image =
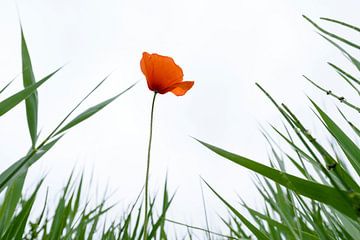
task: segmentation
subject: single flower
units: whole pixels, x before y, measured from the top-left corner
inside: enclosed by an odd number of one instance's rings
[[[183,72],[181,68],[174,61],[171,57],[165,56],[160,55],[155,53],[151,54],[144,52],[142,58],[140,62],[141,69],[146,78],[149,89],[155,92],[162,94],[169,92],[171,92],[178,96],[182,96],[190,89],[191,89],[194,83],[193,81],[183,81]]]

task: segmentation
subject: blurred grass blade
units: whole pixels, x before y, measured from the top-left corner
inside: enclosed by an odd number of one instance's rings
[[[25,101],[26,105],[26,111],[27,117],[28,127],[30,134],[32,143],[32,147],[35,148],[37,136],[38,109],[38,94],[36,88],[31,94]],[[31,60],[27,46],[22,27],[21,28],[21,38],[22,60],[22,70],[23,82],[24,88],[34,85],[36,83],[34,73],[32,67]]]
[[[360,150],[357,146],[341,129],[319,106],[317,106],[315,102],[310,99],[310,100],[320,115],[325,124],[329,131],[334,137],[335,138],[347,157],[349,161],[357,173],[359,176],[360,174],[360,160],[359,158],[360,154]]]
[[[4,115],[4,114],[10,110],[22,101],[29,97],[33,92],[56,73],[62,68],[59,68],[41,80],[30,86],[24,89],[9,97],[1,102],[0,103],[0,116]]]
[[[328,64],[333,68],[339,73],[340,73],[345,76],[349,79],[358,84],[359,85],[360,85],[360,81],[356,78],[344,70],[334,64],[329,62]]]
[[[309,22],[316,28],[321,32],[327,35],[344,43],[350,46],[355,48],[360,49],[360,45],[354,43],[348,40],[330,32],[329,32],[322,28],[314,22],[309,18],[307,16],[303,15],[304,18]]]
[[[46,144],[36,152],[34,153],[30,153],[16,162],[14,163],[0,174],[0,194],[4,189],[4,188],[10,184],[19,176],[25,172],[26,172],[29,167],[35,162],[39,159],[49,150],[53,147],[62,136],[61,136],[57,138]]]
[[[343,48],[339,45],[324,35],[320,34],[320,36],[321,36],[337,48],[348,58],[357,69],[359,72],[360,70],[360,62],[354,57]]]
[[[0,94],[6,90],[11,84],[14,80],[15,79],[12,80],[8,83],[0,90]]]
[[[269,226],[272,226],[278,228],[281,232],[285,232],[290,235],[294,233],[292,232],[297,230],[294,229],[294,231],[284,224],[275,220],[267,215],[261,213],[245,205],[244,207],[248,210],[251,215],[260,218],[265,221],[268,222]],[[301,234],[307,239],[314,239],[312,240],[318,239],[315,233],[303,231],[301,229]]]
[[[120,93],[94,106],[89,108],[80,114],[72,120],[62,128],[53,135],[55,136],[73,127],[92,116],[112,102],[120,96],[132,88],[136,83],[135,83]]]
[[[7,227],[9,227],[9,225],[15,213],[16,208],[21,199],[24,182],[26,177],[26,176],[25,172],[15,179],[15,180],[7,189],[5,195],[4,200],[3,198],[0,210],[0,232],[4,232]]]
[[[357,27],[353,25],[337,20],[329,18],[325,18],[323,17],[319,19],[323,20],[339,24],[352,29],[356,31],[360,32],[360,28]]]
[[[203,180],[205,183],[216,196],[233,212],[246,226],[256,237],[257,239],[264,240],[269,240],[269,238],[261,231],[254,225],[250,222],[239,212],[232,206],[223,198],[203,179]]]
[[[233,162],[246,168],[262,175],[284,186],[289,189],[293,190],[296,193],[326,204],[343,213],[352,219],[357,220],[357,216],[356,212],[353,207],[350,203],[351,199],[347,199],[343,196],[347,195],[346,191],[341,194],[338,190],[328,186],[305,180],[278,170],[272,168],[254,161],[246,158],[226,151],[220,148],[211,145],[201,141],[197,140],[206,147],[212,151],[225,158]]]
[[[1,238],[2,239],[22,239],[23,237],[23,233],[25,232],[26,224],[28,220],[29,216],[34,204],[39,189],[43,181],[43,178],[37,185],[30,198],[24,201],[23,201],[21,210],[12,220],[11,224],[4,234]]]

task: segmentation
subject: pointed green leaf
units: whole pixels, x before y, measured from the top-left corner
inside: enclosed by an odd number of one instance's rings
[[[360,49],[360,45],[354,43],[337,35],[327,31],[326,30],[322,28],[314,22],[309,18],[307,16],[303,15],[304,18],[308,21],[316,28],[321,32],[325,34],[342,42],[350,46],[355,48]]]
[[[62,68],[58,69],[41,80],[30,86],[24,89],[9,97],[1,102],[0,103],[0,116],[4,115],[4,114],[10,110],[22,101],[29,97],[33,92],[56,73]]]
[[[255,172],[264,176],[282,185],[296,193],[326,204],[343,213],[349,217],[353,219],[357,219],[356,210],[353,208],[351,200],[347,197],[347,193],[333,188],[332,187],[316,183],[311,181],[305,180],[300,178],[272,168],[241,156],[237,155],[201,141],[197,140],[206,147],[212,151],[225,158],[235,163]]]
[[[204,180],[205,183],[216,196],[233,212],[246,226],[256,237],[258,239],[265,240],[269,240],[269,238],[261,231],[254,225],[249,221],[229,203],[223,198]]]
[[[310,99],[310,100],[320,115],[327,127],[329,131],[337,141],[340,146],[348,158],[349,161],[354,168],[356,172],[360,175],[360,150],[357,146],[341,129],[319,106],[317,106],[315,102]]]
[[[323,20],[339,24],[354,30],[360,32],[360,28],[357,27],[353,25],[337,20],[328,18],[326,18],[323,17],[319,19]]]
[[[27,117],[28,127],[30,134],[33,148],[35,147],[37,135],[38,110],[38,94],[36,88],[31,95],[25,100],[26,106],[26,111]],[[21,40],[22,58],[22,62],[23,84],[25,88],[26,88],[35,84],[36,83],[35,78],[32,67],[31,60],[27,46],[22,28],[21,29]]]

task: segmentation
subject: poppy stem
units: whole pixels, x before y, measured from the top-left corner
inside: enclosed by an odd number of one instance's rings
[[[148,182],[149,178],[150,160],[151,146],[152,140],[153,122],[154,108],[155,104],[155,100],[157,93],[158,92],[155,92],[153,97],[151,110],[150,127],[149,142],[148,146],[147,163],[146,169],[145,188],[145,210],[144,229],[144,240],[147,240],[147,233],[148,215],[148,191]]]

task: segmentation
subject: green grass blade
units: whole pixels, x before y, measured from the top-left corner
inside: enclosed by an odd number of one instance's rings
[[[59,68],[41,80],[30,86],[22,90],[0,102],[0,116],[4,115],[4,114],[10,110],[22,101],[29,97],[30,95],[34,93],[34,91],[49,79],[62,68]]]
[[[43,181],[43,179],[37,184],[36,188],[28,200],[25,200],[22,205],[21,211],[13,218],[9,227],[4,233],[3,237],[0,238],[2,239],[23,239],[24,233],[25,235],[26,224],[28,220],[31,211],[34,203],[35,202],[38,191]]]
[[[340,194],[338,190],[331,187],[302,179],[297,177],[277,170],[267,166],[246,158],[226,151],[220,148],[211,145],[201,141],[197,140],[206,147],[212,151],[225,158],[233,162],[268,178],[292,190],[296,193],[326,204],[343,213],[349,217],[356,220],[357,216],[356,212],[353,207],[349,202],[350,199],[345,199],[344,195],[347,195],[347,193]]]
[[[323,20],[339,24],[352,29],[356,31],[360,32],[360,28],[357,27],[353,25],[337,20],[329,18],[325,18],[323,17],[319,19]]]
[[[230,204],[223,198],[204,180],[203,180],[205,183],[214,194],[231,210],[246,226],[256,237],[257,239],[264,240],[269,240],[269,238],[254,225],[249,221],[248,221],[246,217],[245,217],[239,212]]]
[[[329,62],[328,64],[333,68],[339,73],[343,74],[345,76],[349,79],[353,81],[359,85],[360,85],[360,80],[359,80],[341,68],[332,63]]]
[[[64,132],[69,129],[73,127],[92,116],[105,107],[116,99],[123,94],[132,88],[137,83],[135,83],[120,93],[98,104],[94,106],[89,108],[80,114],[63,127],[54,134],[55,136]]]
[[[306,79],[313,85],[317,88],[322,91],[328,95],[329,95],[339,100],[339,102],[344,104],[352,108],[358,112],[360,112],[360,108],[348,101],[342,96],[340,96],[334,93],[330,90],[327,90],[320,86],[310,79],[308,77],[304,76],[305,80]]]
[[[310,100],[326,125],[329,131],[337,141],[340,146],[348,158],[349,161],[359,176],[360,176],[360,160],[359,158],[360,154],[360,150],[357,146],[341,129],[317,104],[316,106],[316,103],[310,99]]]
[[[36,88],[31,95],[25,100],[26,106],[27,121],[32,143],[32,147],[35,148],[37,136],[38,109],[38,94]],[[22,60],[23,85],[26,88],[33,85],[36,83],[34,73],[32,67],[31,60],[22,28],[21,29],[21,38]]]
[[[319,89],[327,95],[331,96],[337,99],[341,103],[343,103],[352,108],[358,112],[360,112],[360,108],[356,106],[350,102],[345,99],[345,98],[334,93],[330,90],[326,90],[326,89],[317,84],[313,81],[307,77],[305,75],[304,78],[310,82],[313,85],[317,88]]]
[[[13,216],[14,216],[16,208],[21,199],[24,182],[26,177],[26,173],[24,173],[15,179],[15,181],[7,188],[4,199],[2,200],[2,204],[0,210],[0,232],[3,232],[9,225]]]
[[[251,215],[260,218],[265,221],[269,223],[268,224],[274,227],[278,228],[279,231],[284,232],[287,234],[291,235],[297,229],[292,230],[291,228],[284,224],[275,220],[271,217],[267,215],[261,213],[245,205],[244,207],[248,210]],[[302,235],[304,235],[305,239],[318,239],[316,235],[312,232],[308,232],[301,230],[300,230]]]
[[[357,69],[359,72],[360,70],[360,62],[354,57],[343,48],[339,45],[324,35],[320,34],[323,38],[329,42],[341,51],[351,62]]]
[[[11,84],[14,80],[15,79],[12,80],[8,83],[0,90],[0,94],[4,92]]]
[[[7,186],[13,182],[17,177],[27,171],[27,170],[32,164],[38,160],[49,150],[54,146],[61,137],[60,135],[60,137],[46,144],[34,154],[30,155],[29,154],[14,163],[4,171],[0,173],[0,192],[2,192],[6,186]]]
[[[360,45],[354,43],[348,40],[330,32],[329,32],[322,28],[314,22],[309,18],[307,16],[303,15],[304,18],[309,22],[316,28],[321,32],[327,35],[344,43],[350,46],[355,48],[360,49]]]

